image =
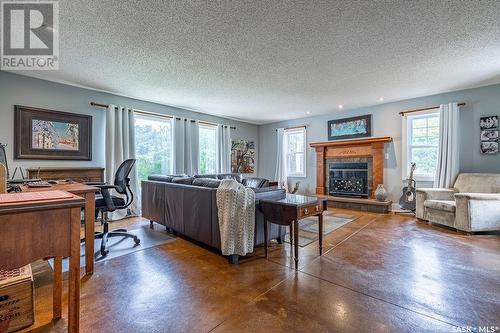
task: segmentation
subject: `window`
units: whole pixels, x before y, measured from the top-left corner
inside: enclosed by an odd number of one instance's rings
[[[438,110],[421,114],[407,116],[406,125],[407,140],[406,149],[406,175],[409,176],[410,167],[412,162],[416,163],[416,167],[414,175],[416,180],[433,181],[436,172],[438,155],[439,135],[439,112]]]
[[[139,181],[147,179],[148,175],[153,174],[168,174],[172,173],[172,124],[170,118],[141,114],[135,113],[135,130],[136,160],[136,165]]]
[[[217,126],[208,124],[199,124],[199,174],[211,174],[216,173],[217,163],[216,165],[217,157]]]
[[[301,128],[286,129],[284,135],[284,144],[286,152],[287,166],[287,175],[291,177],[306,177],[306,171],[305,167],[306,163],[306,127],[299,127]]]

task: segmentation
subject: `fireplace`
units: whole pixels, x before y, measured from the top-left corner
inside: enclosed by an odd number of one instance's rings
[[[359,192],[355,186],[355,192],[357,197],[352,200],[367,200],[364,198],[374,198],[373,190],[379,185],[384,183],[384,145],[392,141],[392,137],[381,137],[356,140],[334,141],[311,143],[310,146],[316,149],[316,195],[328,195],[332,198],[340,196],[337,194],[333,196],[330,192],[330,163],[368,163],[368,174],[366,182],[367,188],[362,195],[357,193]],[[362,184],[358,178],[359,174],[359,170],[353,173],[356,180],[356,184]],[[333,185],[342,185],[345,181],[333,181]],[[340,198],[352,201],[350,198]]]
[[[328,191],[329,195],[362,198],[368,198],[370,194],[369,187],[369,162],[339,162],[328,162],[328,180],[329,178],[328,187]]]

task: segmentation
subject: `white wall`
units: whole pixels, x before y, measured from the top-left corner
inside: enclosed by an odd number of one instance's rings
[[[56,83],[0,71],[0,142],[8,145],[7,152],[9,167],[12,171],[17,166],[24,168],[42,166],[90,166],[105,167],[104,136],[105,114],[104,109],[92,107],[88,104],[92,101],[107,104],[114,104],[148,111],[230,125],[237,128],[231,132],[233,139],[240,139],[253,140],[258,147],[258,129],[256,125],[231,120],[186,110],[95,91]],[[62,161],[40,160],[13,160],[14,116],[14,108],[16,104],[89,115],[93,116],[93,127],[92,146],[93,156],[92,161]]]
[[[331,114],[304,118],[264,125],[259,127],[259,176],[274,179],[276,156],[276,128],[303,125],[307,126],[308,143],[323,141],[327,141],[327,120],[337,119],[367,114],[373,114],[373,136],[391,136],[394,141],[386,146],[386,151],[389,155],[389,159],[385,160],[384,177],[386,187],[390,194],[393,201],[397,201],[400,197],[402,184],[401,148],[402,134],[401,118],[398,113],[403,110],[432,106],[455,101],[460,102],[465,101],[467,105],[461,108],[461,118],[460,123],[462,136],[460,144],[461,158],[461,172],[489,172],[500,173],[500,154],[494,155],[481,155],[479,145],[479,120],[480,116],[495,114],[500,116],[500,85],[494,85],[479,88],[447,93],[369,107],[343,111],[332,111]],[[301,181],[300,193],[315,193],[316,181],[316,162],[314,149],[308,148],[307,155],[307,178],[292,178],[289,182]],[[421,184],[417,186],[427,186],[432,184]]]

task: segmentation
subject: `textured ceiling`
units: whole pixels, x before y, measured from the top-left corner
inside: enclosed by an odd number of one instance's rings
[[[256,123],[264,123],[281,120],[334,112],[341,103],[345,109],[376,104],[380,96],[392,101],[500,82],[500,1],[370,1],[199,1],[74,0],[60,2],[60,71],[26,72],[22,74],[99,89],[132,97]]]

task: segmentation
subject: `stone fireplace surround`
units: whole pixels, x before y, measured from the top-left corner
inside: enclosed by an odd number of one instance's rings
[[[387,212],[391,203],[390,201],[382,202],[377,202],[374,198],[374,192],[378,184],[384,184],[384,152],[385,144],[392,141],[392,137],[376,137],[364,139],[335,141],[311,143],[310,146],[314,148],[316,152],[316,195],[327,196],[329,200],[337,204],[341,207],[380,212]],[[344,160],[349,161],[357,161],[366,160],[371,161],[370,175],[371,181],[370,191],[368,199],[356,198],[346,198],[328,195],[328,178],[329,170],[328,165],[329,161]]]

